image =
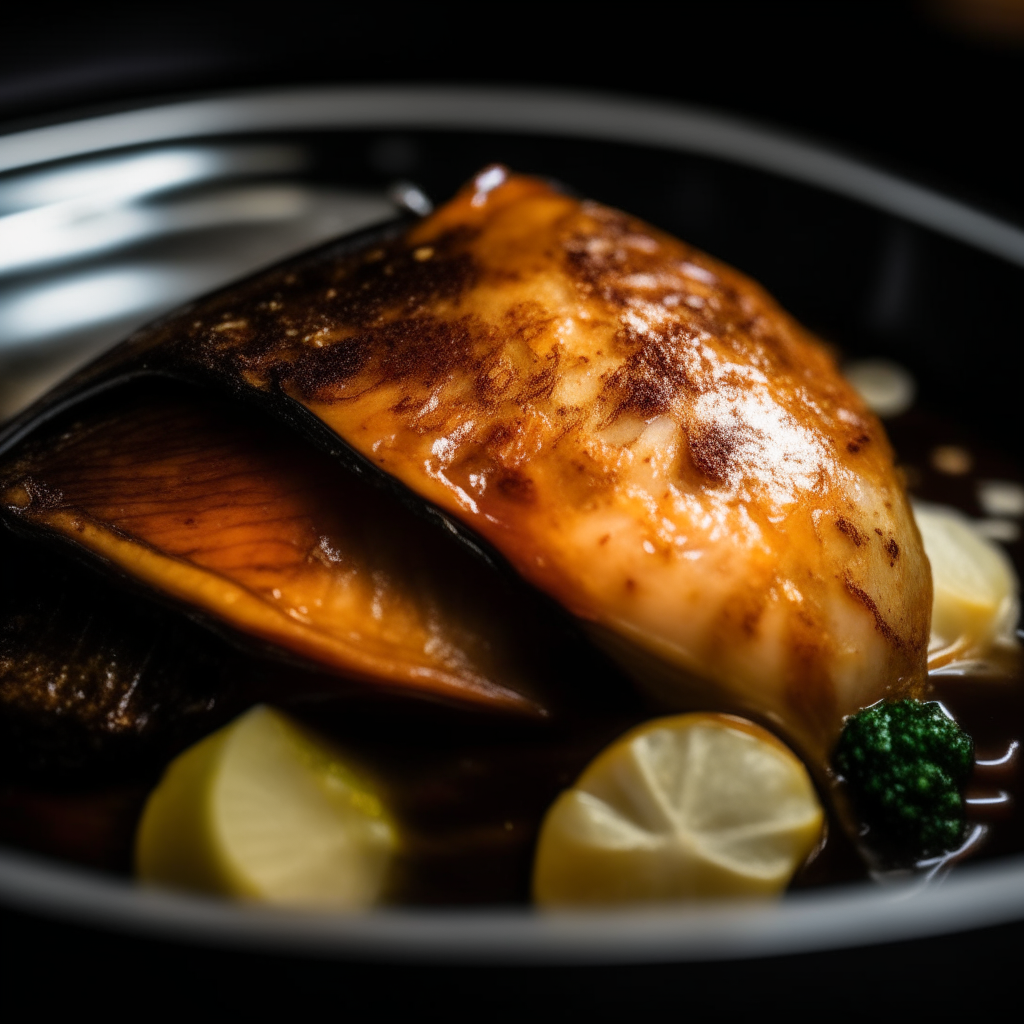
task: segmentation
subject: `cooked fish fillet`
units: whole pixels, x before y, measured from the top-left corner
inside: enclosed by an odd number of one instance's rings
[[[543,666],[523,664],[524,632],[536,634],[537,624],[481,563],[451,538],[442,537],[408,511],[272,422],[265,422],[232,403],[210,403],[208,396],[169,389],[137,388],[38,435],[11,463],[0,462],[0,505],[17,526],[71,542],[154,593],[335,674],[407,693],[533,715],[545,710],[537,691]],[[281,688],[297,697],[308,679]]]
[[[299,403],[379,468],[489,541],[525,578],[572,610],[638,679],[673,707],[740,711],[771,722],[817,764],[825,764],[845,715],[888,695],[918,693],[924,681],[932,593],[928,563],[881,425],[841,377],[827,351],[751,279],[623,213],[564,195],[541,181],[487,168],[454,200],[394,240],[297,261],[214,298],[157,328],[135,344],[148,358]]]

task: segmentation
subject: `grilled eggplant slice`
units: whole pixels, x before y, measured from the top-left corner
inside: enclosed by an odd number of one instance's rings
[[[882,427],[838,373],[826,350],[748,278],[630,217],[496,167],[485,170],[454,200],[420,223],[367,236],[303,257],[204,301],[138,335],[64,387],[7,432],[9,445],[79,398],[141,375],[166,375],[243,396],[300,428],[343,463],[390,485],[395,498],[452,526],[478,554],[499,559],[578,617],[627,670],[675,707],[740,711],[774,724],[817,767],[825,765],[844,716],[885,696],[918,694],[924,685],[931,593],[928,565]],[[61,527],[29,490],[8,499],[13,514],[91,545],[68,521]],[[88,513],[115,531],[131,529],[110,509]],[[142,575],[142,560],[123,559],[122,570]]]

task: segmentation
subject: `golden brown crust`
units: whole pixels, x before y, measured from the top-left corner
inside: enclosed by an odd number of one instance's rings
[[[347,255],[301,261],[221,295],[142,338],[138,344],[260,392],[283,394],[311,412],[369,461],[491,542],[527,578],[610,638],[620,659],[645,678],[659,677],[680,708],[695,700],[771,720],[819,764],[825,760],[844,715],[889,693],[916,691],[924,677],[931,589],[929,569],[881,426],[837,372],[827,352],[756,284],[710,257],[621,213],[561,194],[541,182],[491,168],[442,209],[397,238]]]

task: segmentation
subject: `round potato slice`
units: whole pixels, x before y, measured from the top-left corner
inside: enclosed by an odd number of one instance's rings
[[[767,731],[747,721],[722,714],[697,713],[656,719],[630,732],[607,748],[590,764],[573,788],[563,793],[548,812],[539,838],[533,878],[534,898],[539,905],[558,906],[773,895],[784,889],[821,837],[823,812],[808,773],[793,753]]]
[[[946,506],[914,502],[914,515],[931,565],[933,584],[932,634],[929,649],[929,667],[936,668],[952,660],[981,655],[996,642],[1012,642],[1019,610],[1017,578],[1010,560],[996,544],[981,535],[966,516]]]
[[[145,808],[136,839],[136,872],[142,881],[275,903],[342,909],[363,909],[380,900],[398,844],[397,834],[378,796],[330,745],[273,709],[260,705],[182,753],[168,768]]]

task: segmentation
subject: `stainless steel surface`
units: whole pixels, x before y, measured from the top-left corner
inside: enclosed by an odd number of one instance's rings
[[[156,146],[143,151],[89,158],[19,172],[0,181],[0,419],[11,416],[56,381],[140,325],[191,298],[315,244],[392,216],[398,208],[388,196],[313,184],[302,178],[309,156],[298,144],[252,145],[217,143]]]
[[[1024,231],[909,183],[809,145],[708,113],[591,97],[560,94],[396,88],[295,90],[197,100],[44,128],[0,138],[0,252],[0,416],[9,415],[62,374],[159,312],[308,245],[390,216],[396,204],[385,195],[313,183],[305,175],[308,153],[288,132],[405,127],[527,132],[642,143],[716,156],[848,196],[1024,266]],[[666,907],[648,911],[536,914],[525,910],[408,912],[391,910],[350,917],[288,913],[136,888],[128,883],[12,851],[0,851],[0,900],[37,912],[190,940],[363,956],[526,962],[619,962],[756,956],[909,938],[1024,918],[1024,860],[969,866],[931,887],[905,883],[802,892],[775,904]],[[232,137],[257,132],[281,137],[270,143],[231,142]]]
[[[524,133],[652,145],[710,156],[767,171],[854,199],[1024,266],[1024,230],[933,191],[811,143],[722,114],[657,102],[548,90],[418,86],[364,86],[277,90],[181,102],[33,129],[8,136],[0,150],[0,172],[109,149],[185,138],[276,131],[409,128]]]
[[[720,960],[816,951],[903,940],[1016,920],[1024,916],[1024,860],[973,867],[933,888],[914,884],[854,886],[823,892],[804,891],[778,903],[697,905],[639,910],[543,913],[518,910],[428,911],[383,910],[351,915],[285,911],[140,888],[80,871],[64,869],[19,854],[0,853],[0,897],[9,905],[54,916],[169,938],[254,949],[358,956],[367,959],[404,959],[485,963],[619,963]]]

